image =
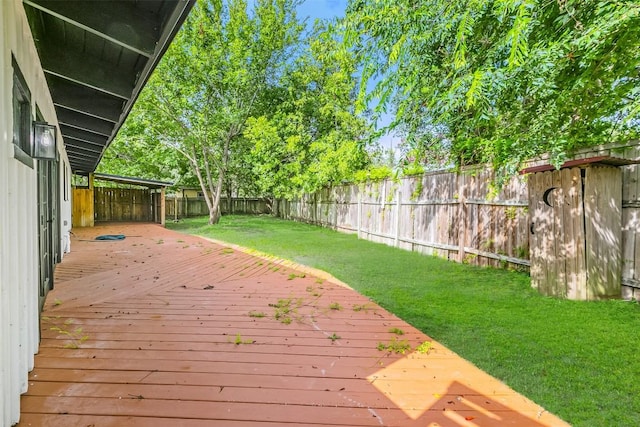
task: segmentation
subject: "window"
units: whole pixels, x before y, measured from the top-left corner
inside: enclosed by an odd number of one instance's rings
[[[14,72],[13,77],[13,129],[14,157],[33,169],[33,161],[31,157],[31,128],[32,118],[31,113],[30,92],[27,86],[24,78],[14,58],[12,58],[12,63]]]

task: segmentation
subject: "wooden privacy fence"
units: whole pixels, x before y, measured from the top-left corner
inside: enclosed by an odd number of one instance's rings
[[[105,174],[92,174],[85,178],[77,177],[81,186],[74,185],[72,195],[72,227],[91,227],[98,221],[156,222],[165,225],[165,188],[172,183],[146,179]],[[102,182],[98,186],[94,185],[94,179]]]
[[[623,297],[630,298],[640,299],[640,165],[634,165],[622,168],[622,236],[621,240],[622,244],[622,273]],[[640,158],[640,147],[636,147],[634,150],[635,157]]]
[[[530,246],[539,244],[542,233],[532,237],[532,224],[529,206],[537,206],[539,195],[529,193],[527,176],[514,177],[498,192],[492,187],[493,175],[489,169],[467,168],[459,172],[443,171],[430,173],[420,176],[355,185],[336,186],[290,201],[280,200],[274,201],[274,213],[283,218],[309,222],[347,232],[357,233],[361,238],[452,260],[483,266],[508,266],[527,270],[531,264]],[[585,274],[597,274],[609,280],[620,280],[622,287],[622,297],[640,299],[640,165],[620,167],[621,177],[620,223],[607,218],[607,227],[619,227],[621,275],[613,275],[606,271],[610,266],[602,264],[596,270],[588,268],[587,263],[597,261],[593,256],[585,261]],[[563,245],[558,254],[580,250],[577,241],[566,234],[571,232],[567,218],[564,225],[542,240],[557,249]],[[602,229],[603,218],[590,213],[584,220],[575,217],[577,232],[583,227],[586,234],[582,245],[593,254],[603,253],[608,248],[592,247],[586,236]],[[615,149],[627,159],[640,160],[640,148],[637,141]],[[572,275],[572,269],[565,269],[563,274]],[[552,272],[554,266],[550,264],[544,267]],[[584,202],[580,201],[576,208],[582,209]],[[559,265],[562,261],[554,258],[553,262]],[[567,297],[573,297],[567,288]]]
[[[156,221],[154,213],[159,209],[159,197],[154,193],[147,189],[95,187],[94,192],[95,221],[131,221],[135,222],[148,221]]]
[[[528,209],[526,182],[523,177],[515,177],[505,184],[501,191],[491,195],[492,171],[475,167],[458,174],[447,171],[434,172],[419,176],[402,178],[398,182],[387,180],[358,185],[350,185],[335,187],[291,201],[280,200],[275,210],[284,218],[306,221],[358,234],[362,238],[448,259],[485,266],[498,266],[506,263],[527,268],[529,264]]]
[[[168,220],[179,218],[202,216],[209,215],[209,211],[204,197],[176,197],[173,195],[166,195],[166,216]],[[257,198],[237,198],[232,198],[230,205],[226,198],[222,198],[220,204],[222,214],[266,214],[271,213],[271,201],[267,199]]]

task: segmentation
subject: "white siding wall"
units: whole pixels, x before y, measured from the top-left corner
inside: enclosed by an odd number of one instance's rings
[[[59,215],[60,219],[60,254],[63,256],[71,250],[70,232],[72,227],[71,214],[72,216],[71,187],[71,177],[72,173],[67,159],[61,156],[59,167],[59,173],[60,209]]]
[[[35,168],[30,168],[14,158],[13,142],[12,90],[13,80],[12,54],[16,59],[30,90],[34,118],[36,105],[40,108],[45,120],[56,125],[55,111],[37,55],[21,0],[0,0],[0,230],[0,426],[11,426],[19,420],[20,410],[20,394],[27,390],[27,376],[34,363],[34,355],[38,349],[39,334],[38,323],[38,261],[37,172]],[[60,221],[69,225],[61,227],[62,240],[66,240],[70,229],[70,201],[61,200]],[[61,148],[61,164],[68,165],[66,155]]]

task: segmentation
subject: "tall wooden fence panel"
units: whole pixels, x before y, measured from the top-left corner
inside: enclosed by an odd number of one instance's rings
[[[640,165],[624,166],[622,172],[622,271],[623,297],[640,299]],[[637,144],[626,148],[624,157],[630,159],[640,159],[640,148]]]
[[[474,263],[483,266],[498,266],[506,262],[521,266],[529,266],[529,227],[530,219],[528,205],[527,178],[521,176],[510,178],[498,192],[492,185],[494,178],[492,171],[485,169],[469,169],[458,175],[459,196],[461,205],[459,221],[457,227],[463,235],[461,239],[461,259],[468,262],[475,257]]]
[[[170,221],[176,219],[190,217],[205,216],[209,215],[209,210],[204,197],[192,197],[194,198],[182,197],[176,198],[171,195],[167,195],[165,207],[166,211],[166,219]],[[226,198],[222,198],[220,204],[221,210],[223,214],[264,214],[271,213],[271,201],[266,199],[256,198],[231,198],[230,207]]]
[[[498,266],[505,263],[525,268],[529,265],[529,240],[526,178],[516,177],[507,182],[499,192],[492,189],[493,174],[488,170],[475,168],[456,173],[447,171],[430,173],[420,176],[355,185],[341,186],[306,195],[293,201],[278,200],[274,210],[280,217],[313,223],[356,234],[365,239],[423,253],[473,264]]]
[[[95,205],[95,221],[153,221],[153,216],[151,194],[149,190],[142,189],[120,188],[96,187],[94,189]]]
[[[72,193],[72,227],[90,227],[94,226],[94,193],[92,189],[86,188],[73,188]]]

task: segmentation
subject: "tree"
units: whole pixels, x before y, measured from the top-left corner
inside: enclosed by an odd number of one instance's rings
[[[193,174],[189,165],[184,156],[164,144],[158,144],[155,139],[144,138],[144,122],[137,117],[141,112],[140,108],[134,107],[127,120],[114,140],[109,146],[100,162],[97,171],[99,172],[127,176],[170,181],[177,185],[187,185],[191,186],[198,185],[197,180]]]
[[[324,186],[353,178],[355,172],[365,166],[368,161],[365,147],[370,127],[365,119],[356,115],[354,111],[356,81],[354,77],[357,65],[353,56],[343,49],[332,26],[317,22],[305,50],[288,68],[282,79],[281,91],[272,98],[280,100],[275,108],[249,120],[247,124],[246,136],[252,144],[251,161],[260,191],[279,197],[291,198],[304,192],[313,192]]]
[[[247,0],[201,0],[196,5],[143,91],[138,102],[138,124],[146,139],[157,140],[182,154],[188,162],[202,189],[209,211],[209,224],[217,223],[220,216],[220,200],[223,188],[233,170],[237,170],[247,148],[243,133],[248,118],[260,112],[268,103],[268,98],[282,73],[282,67],[298,41],[301,28],[295,17],[295,0],[254,0],[252,12],[248,11]]]
[[[514,172],[522,160],[547,151],[559,162],[572,150],[578,147],[637,137],[640,119],[640,3],[628,1],[564,0],[470,0],[460,1],[438,0],[351,0],[343,26],[345,42],[364,62],[360,101],[362,106],[378,100],[378,112],[391,107],[397,109],[393,126],[404,132],[408,142],[421,151],[446,149],[457,164],[489,162],[506,172]],[[366,84],[373,80],[377,81],[374,91],[366,92]]]

